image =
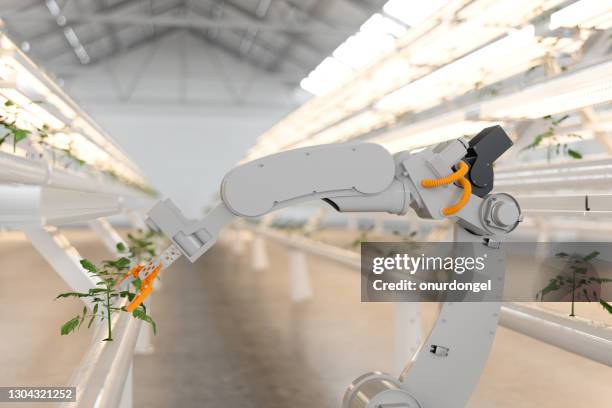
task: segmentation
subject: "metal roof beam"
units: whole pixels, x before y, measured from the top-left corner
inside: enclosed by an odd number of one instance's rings
[[[277,23],[258,21],[250,21],[242,19],[214,19],[203,16],[196,17],[188,16],[183,17],[175,16],[158,16],[136,15],[114,12],[112,13],[76,13],[64,14],[67,24],[90,23],[139,25],[180,28],[207,28],[230,29],[255,29],[265,31],[296,33],[315,35],[326,35],[344,33],[354,29],[354,27],[318,27],[311,24]],[[34,22],[39,21],[55,21],[55,17],[47,13],[34,12],[12,12],[0,11],[0,18],[13,22],[24,21]]]

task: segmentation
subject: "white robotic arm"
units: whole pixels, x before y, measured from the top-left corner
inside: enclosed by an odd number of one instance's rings
[[[339,211],[382,212],[405,214],[411,206],[422,218],[442,219],[446,217],[442,210],[463,196],[463,190],[452,183],[441,188],[426,188],[421,185],[421,180],[444,177],[452,172],[452,167],[467,156],[471,146],[461,138],[418,153],[400,152],[393,156],[378,144],[335,144],[307,147],[270,155],[237,167],[226,175],[221,184],[221,203],[200,222],[191,223],[169,199],[159,202],[150,210],[148,222],[153,228],[161,230],[192,263],[213,245],[221,228],[237,217],[257,217],[285,207],[317,199],[324,199]],[[486,236],[509,232],[517,225],[520,211],[516,201],[506,195],[495,197],[495,209],[489,208],[493,197],[472,195],[466,205],[451,216],[463,227],[478,235]],[[495,138],[504,151],[512,144],[499,126],[481,131],[482,137]],[[490,168],[498,154],[483,165]],[[487,192],[492,188],[492,169],[490,174]],[[487,159],[475,157],[474,166]],[[479,177],[487,178],[486,174]]]
[[[256,217],[284,207],[322,198],[338,211],[381,212],[404,214],[412,207],[420,217],[436,219],[450,218],[456,222],[455,240],[473,242],[471,255],[487,253],[489,259],[498,258],[497,267],[488,272],[490,277],[503,281],[505,268],[499,247],[500,236],[512,231],[521,220],[519,204],[508,194],[490,194],[493,184],[492,162],[513,144],[500,127],[496,126],[484,130],[469,142],[459,139],[413,154],[404,151],[393,155],[377,144],[337,144],[307,147],[274,154],[237,167],[227,174],[221,184],[221,203],[201,221],[194,223],[188,221],[170,200],[161,201],[152,208],[147,221],[151,227],[162,231],[174,243],[162,261],[165,267],[181,253],[194,262],[214,244],[221,228],[237,217]],[[348,389],[343,402],[343,408],[364,407],[446,408],[464,406],[477,383],[490,350],[499,315],[501,294],[499,289],[488,294],[488,302],[445,303],[437,323],[423,347],[398,380],[382,373],[371,373],[358,378]],[[462,160],[465,164],[454,169]]]

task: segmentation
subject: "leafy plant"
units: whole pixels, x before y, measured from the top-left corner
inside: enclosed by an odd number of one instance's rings
[[[138,259],[142,248],[146,248],[147,253],[154,257],[156,251],[150,247],[149,241],[132,237],[132,241],[137,242],[128,248],[123,243],[117,244],[117,251],[124,253],[129,257],[122,256],[112,260],[103,260],[99,266],[84,258],[80,262],[81,266],[90,274],[98,278],[98,287],[92,288],[87,292],[68,292],[57,295],[56,299],[73,297],[78,298],[83,298],[94,305],[90,314],[85,306],[82,313],[72,318],[62,325],[60,331],[61,335],[67,335],[79,329],[87,318],[87,329],[91,326],[96,319],[107,324],[107,336],[103,341],[113,341],[111,318],[114,313],[123,312],[129,313],[125,306],[119,306],[120,299],[126,299],[130,302],[136,297],[136,293],[141,289],[141,281],[137,274],[140,269],[131,270],[132,261]],[[132,313],[132,317],[140,319],[150,324],[156,334],[156,322],[148,315],[144,304],[140,304]],[[122,287],[121,283],[131,276],[132,278],[126,287]]]
[[[155,248],[154,238],[158,233],[150,230],[146,232],[140,230],[135,234],[129,232],[127,236],[128,242],[128,246],[121,244],[121,247],[118,247],[118,251],[125,254],[131,259],[140,262],[149,261],[157,255]]]
[[[67,126],[61,129],[53,130],[46,124],[35,129],[34,131],[20,127],[17,123],[21,107],[12,101],[6,100],[0,113],[0,125],[5,132],[0,133],[0,145],[1,145],[12,139],[13,145],[13,152],[16,151],[17,144],[24,140],[29,139],[41,146],[51,153],[53,162],[55,165],[58,153],[67,158],[79,166],[85,165],[87,162],[77,155],[72,142],[63,147],[59,147],[49,142],[50,136],[56,133],[66,132],[71,129]],[[133,188],[141,191],[148,195],[153,196],[157,195],[156,191],[140,183],[135,182],[119,174],[113,170],[102,170],[102,172],[107,174],[116,180]],[[42,103],[39,101],[34,101],[31,103]]]
[[[0,116],[0,124],[6,131],[6,133],[0,137],[0,145],[4,144],[11,136],[13,140],[13,150],[15,153],[17,144],[31,135],[31,131],[21,128],[16,124],[17,120],[17,105],[9,99],[4,104],[5,109]]]
[[[49,138],[53,133],[66,132],[70,130],[68,126],[60,130],[56,130],[52,131],[48,125],[44,124],[41,128],[37,128],[37,132],[38,136],[37,142],[41,145],[46,147],[51,153],[54,165],[56,161],[56,152],[60,152],[63,156],[68,158],[80,166],[86,164],[86,161],[80,158],[75,154],[73,144],[71,141],[66,147],[60,147],[48,142]]]
[[[569,117],[569,115],[565,115],[555,120],[550,114],[542,118],[548,122],[547,130],[535,136],[531,143],[522,149],[521,151],[532,150],[540,147],[543,143],[548,142],[547,147],[547,159],[549,162],[553,154],[558,156],[563,155],[575,159],[582,159],[582,155],[579,151],[569,148],[568,144],[562,141],[562,136],[558,135],[558,126]],[[570,133],[563,135],[565,138],[582,139],[581,135],[573,133]]]
[[[575,308],[576,296],[580,295],[589,302],[594,301],[598,301],[605,310],[612,314],[612,305],[600,298],[599,294],[594,290],[589,293],[588,286],[594,284],[612,283],[612,279],[593,276],[587,276],[589,262],[601,254],[597,251],[594,251],[584,256],[571,256],[564,252],[556,253],[556,257],[568,260],[571,276],[564,274],[560,274],[551,279],[546,287],[545,287],[536,294],[536,299],[544,300],[544,296],[550,293],[563,290],[567,293],[571,294],[571,311],[570,316],[575,317]]]

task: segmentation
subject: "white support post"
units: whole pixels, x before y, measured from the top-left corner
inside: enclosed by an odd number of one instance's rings
[[[307,222],[304,227],[304,233],[309,234],[317,230],[321,224],[323,220],[327,214],[328,210],[324,208],[318,208],[313,215]]]
[[[598,115],[592,107],[588,107],[580,110],[578,112],[581,118],[582,124],[585,129],[591,129],[595,138],[601,145],[603,147],[607,154],[612,154],[612,140],[607,132],[596,128],[599,121]]]
[[[120,402],[118,408],[133,408],[133,360],[129,366],[129,370],[125,381],[124,386]]]
[[[374,225],[373,232],[378,235],[383,235],[384,233],[384,226],[385,220],[383,216],[378,215],[373,217]]]
[[[77,250],[73,247],[65,236],[61,234],[57,228],[52,226],[25,228],[24,233],[34,247],[53,268],[68,285],[73,291],[82,292],[86,292],[90,289],[96,287],[97,279],[89,274],[80,264],[80,256]],[[91,308],[91,304],[83,300],[87,306]]]
[[[312,289],[305,252],[295,248],[290,248],[289,253],[290,290],[290,296],[292,301],[298,303],[310,299],[312,296]]]
[[[433,228],[426,238],[426,242],[442,242],[452,240],[451,234],[452,230],[451,225],[444,222],[441,222]]]
[[[394,364],[395,373],[398,374],[402,372],[407,362],[411,361],[415,354],[421,346],[422,332],[420,312],[420,305],[416,302],[399,302],[395,304],[395,341]]]
[[[128,217],[128,219],[131,225],[134,229],[141,230],[146,230],[147,226],[141,214],[133,210],[127,210],[126,213]]]
[[[252,255],[253,259],[253,268],[257,271],[261,271],[267,269],[269,266],[269,261],[266,246],[265,238],[260,235],[261,234],[256,234],[253,239],[253,251]]]
[[[350,231],[357,231],[358,229],[358,220],[357,216],[351,213],[349,213],[347,217],[347,229]]]
[[[235,254],[239,256],[243,254],[244,254],[245,248],[245,244],[243,235],[243,231],[241,229],[237,227],[233,227],[232,229],[234,236],[233,247],[232,247]]]
[[[120,242],[125,245],[125,243],[121,237],[105,218],[97,218],[99,219],[90,220],[88,223],[91,228],[102,241],[109,251],[115,255],[120,256],[121,254],[117,251],[117,246]]]

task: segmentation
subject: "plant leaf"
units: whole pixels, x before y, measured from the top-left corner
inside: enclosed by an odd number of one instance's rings
[[[568,156],[569,156],[574,159],[582,159],[583,157],[581,153],[577,151],[572,149],[568,149],[567,152]]]
[[[599,251],[594,251],[584,257],[583,258],[584,261],[589,261],[597,257],[600,253]]]
[[[67,335],[74,331],[79,325],[80,319],[81,321],[80,316],[76,316],[65,323],[61,326],[61,335]]]
[[[133,317],[140,319],[147,322],[147,323],[151,324],[153,330],[154,336],[156,333],[156,324],[152,318],[148,315],[147,315],[145,310],[139,307],[132,312]]]
[[[132,283],[135,288],[139,291],[141,290],[142,281],[141,281],[140,277],[136,277],[136,278],[132,280]]]
[[[612,314],[612,305],[606,301],[600,300],[600,303],[605,310],[609,312],[608,313]]]
[[[86,259],[81,259],[80,263],[82,267],[90,272],[94,273],[98,273],[98,271],[95,265],[90,261]]]
[[[106,292],[106,289],[104,288],[93,288],[89,290],[89,295],[94,295],[94,294]]]
[[[88,293],[72,292],[68,292],[60,294],[54,299],[62,298],[75,297],[76,297],[80,298],[89,296],[89,294]]]

